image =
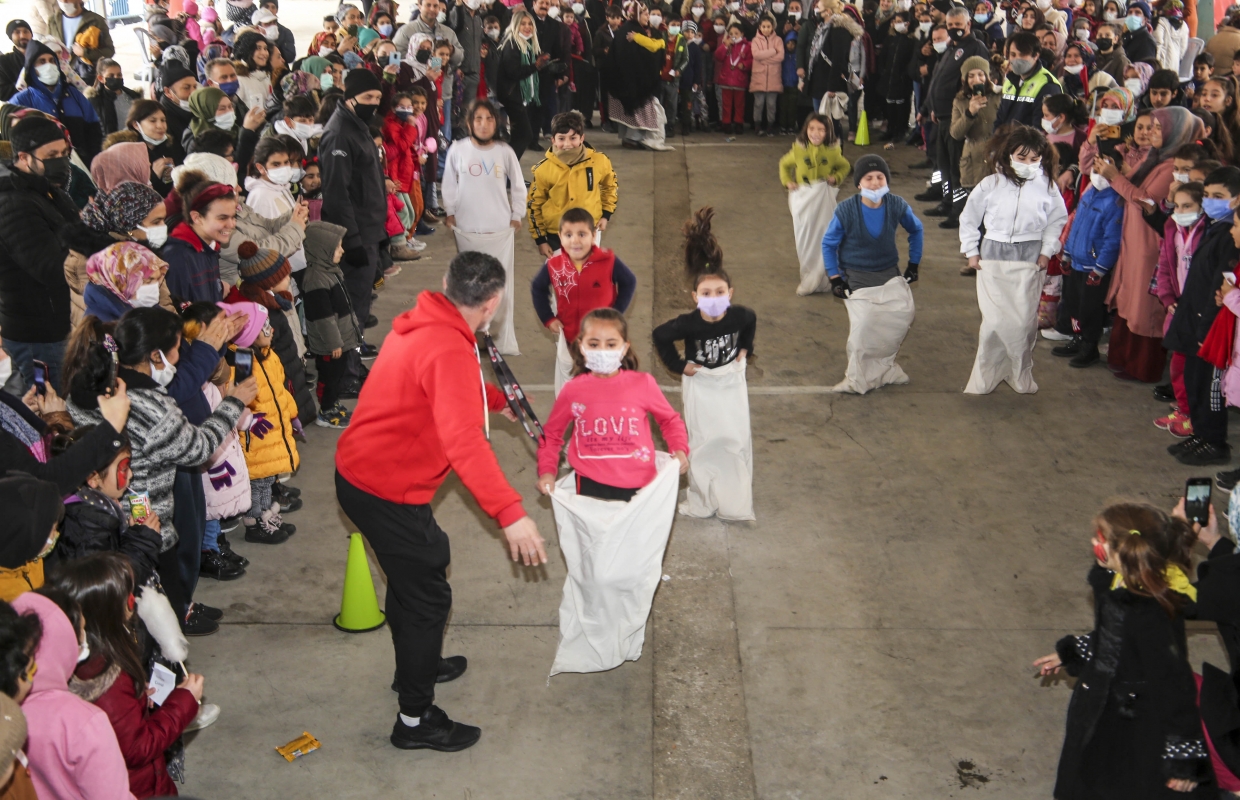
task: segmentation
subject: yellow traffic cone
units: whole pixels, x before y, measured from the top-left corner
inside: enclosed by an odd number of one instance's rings
[[[858,127],[855,138],[854,144],[858,146],[870,146],[870,136],[867,113],[864,108],[859,112],[858,119]]]
[[[385,624],[385,614],[379,609],[374,586],[360,533],[354,532],[349,537],[349,547],[340,614],[333,621],[333,625],[341,631],[358,633],[376,630]]]

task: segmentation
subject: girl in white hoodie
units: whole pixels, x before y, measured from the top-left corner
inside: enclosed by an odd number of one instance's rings
[[[277,136],[262,138],[256,147],[245,183],[247,205],[264,218],[277,219],[298,208],[299,203],[293,196],[289,187],[301,165],[300,158],[293,164],[290,146]],[[288,258],[294,276],[306,268],[304,248],[299,247],[294,253],[280,253]],[[301,224],[304,229],[304,215]]]
[[[1019,126],[993,139],[987,159],[996,171],[975,186],[960,217],[961,252],[968,258],[968,266],[977,270],[977,289],[982,318],[975,361],[965,394],[988,394],[1005,379],[1017,393],[1034,393],[1038,388],[1032,377],[1032,352],[1036,342],[1038,302],[1049,259],[1060,250],[1060,234],[1067,221],[1067,209],[1054,181],[1057,170],[1056,152],[1041,131]],[[979,228],[984,225],[984,239]]]

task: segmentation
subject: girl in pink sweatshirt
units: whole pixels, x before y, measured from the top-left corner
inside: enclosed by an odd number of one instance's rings
[[[568,461],[576,473],[577,494],[626,502],[657,476],[648,412],[653,414],[682,474],[688,469],[688,438],[685,424],[665,398],[652,375],[637,371],[638,363],[628,338],[627,322],[621,313],[611,308],[599,308],[584,316],[574,349],[574,377],[559,394],[544,429],[545,437],[538,450],[538,490],[549,495],[556,479],[558,462],[569,423],[573,424],[572,440],[568,446]]]

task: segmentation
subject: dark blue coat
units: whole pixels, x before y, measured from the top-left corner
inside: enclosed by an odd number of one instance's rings
[[[1124,209],[1124,201],[1111,186],[1100,192],[1091,184],[1081,197],[1064,250],[1071,260],[1073,269],[1082,272],[1090,271],[1109,272],[1116,264],[1121,244]]]

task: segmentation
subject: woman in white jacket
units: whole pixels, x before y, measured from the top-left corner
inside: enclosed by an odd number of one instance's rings
[[[1043,279],[1050,258],[1060,250],[1060,234],[1067,221],[1067,210],[1054,181],[1057,169],[1056,154],[1042,132],[1019,125],[1011,132],[993,139],[989,156],[996,172],[982,180],[970,194],[960,220],[961,251],[968,259],[968,266],[977,270],[977,293],[982,316],[978,349],[965,394],[989,394],[1005,379],[1017,393],[1035,393],[1038,388],[1032,377],[1032,352],[1036,342],[1038,305]],[[978,228],[984,224],[985,239]]]
[[[1182,6],[1179,0],[1167,0],[1160,12],[1159,20],[1153,31],[1153,37],[1156,43],[1156,59],[1163,68],[1179,72],[1181,61],[1188,47],[1189,29],[1182,17]]]

